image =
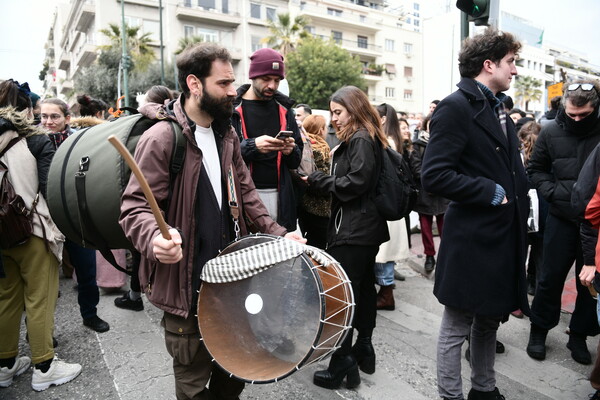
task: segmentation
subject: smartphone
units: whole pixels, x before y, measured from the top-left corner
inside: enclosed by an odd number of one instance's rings
[[[292,131],[281,131],[274,137],[277,139],[284,140],[287,138],[291,137],[293,133]]]

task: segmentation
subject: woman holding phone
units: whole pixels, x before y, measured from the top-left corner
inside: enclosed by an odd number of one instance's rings
[[[363,372],[371,374],[375,372],[375,355],[371,340],[376,318],[376,296],[374,266],[379,245],[389,239],[388,229],[385,219],[381,217],[373,201],[384,146],[388,144],[377,112],[371,105],[365,93],[357,87],[347,86],[335,91],[330,100],[331,120],[336,126],[341,143],[333,152],[331,176],[318,170],[305,179],[311,188],[332,195],[331,214],[327,235],[328,253],[340,262],[351,282],[355,300],[355,315],[352,327],[358,331],[356,344],[352,346],[353,328],[348,334],[341,346],[333,355],[327,370],[317,371],[314,375],[314,385],[331,389],[337,389],[346,377],[346,387],[351,388],[360,385],[359,367]]]

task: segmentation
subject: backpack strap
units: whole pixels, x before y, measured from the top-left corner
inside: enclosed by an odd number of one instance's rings
[[[18,136],[9,141],[9,142],[6,146],[1,152],[0,150],[0,157],[2,157],[8,150],[22,139],[24,138],[20,136]]]
[[[83,157],[80,161],[79,171],[75,175],[75,186],[77,202],[79,213],[80,233],[85,248],[85,237],[89,238],[91,242],[98,250],[106,260],[118,270],[131,276],[131,271],[127,271],[124,267],[119,266],[111,250],[98,232],[97,228],[90,216],[86,195],[86,173],[89,167],[89,157]]]

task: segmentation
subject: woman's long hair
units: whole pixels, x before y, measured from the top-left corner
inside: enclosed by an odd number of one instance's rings
[[[535,145],[541,129],[541,125],[534,121],[530,121],[522,126],[518,133],[519,139],[521,140],[523,151],[524,165],[527,166]]]
[[[368,98],[364,92],[355,86],[345,86],[336,91],[330,98],[330,102],[335,102],[345,107],[350,115],[350,124],[340,129],[336,134],[341,141],[348,142],[356,131],[360,129],[365,129],[373,139],[377,138],[384,147],[388,145],[387,137],[383,131],[379,115],[375,109],[369,102]]]
[[[323,154],[325,159],[329,161],[329,154],[330,150],[329,146],[323,137],[322,134],[323,129],[326,127],[326,121],[324,117],[320,115],[311,114],[306,117],[302,123],[302,126],[307,134],[310,140],[314,151],[319,151]]]
[[[394,143],[396,151],[401,152],[402,146],[402,136],[401,138],[399,123],[396,111],[393,107],[385,103],[384,103],[376,107],[380,117],[386,117],[386,121],[383,125],[383,129],[387,137],[391,138]]]
[[[399,152],[403,153],[407,150],[409,152],[413,150],[413,145],[410,133],[409,131],[408,139],[403,139],[401,134],[400,132],[401,140],[401,150],[403,150]],[[401,118],[397,121],[399,121],[399,127],[401,123],[407,124],[405,125],[410,128],[410,125],[406,119],[402,118]]]

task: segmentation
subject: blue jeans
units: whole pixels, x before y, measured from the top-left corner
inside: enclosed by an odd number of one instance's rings
[[[377,284],[381,286],[389,286],[394,284],[394,270],[395,262],[376,263],[376,261],[374,270]]]
[[[96,251],[92,249],[84,248],[67,239],[65,245],[71,262],[74,267],[78,284],[78,301],[80,308],[80,312],[83,319],[88,319],[97,315],[97,311],[96,307],[99,302],[99,291],[96,280]]]

